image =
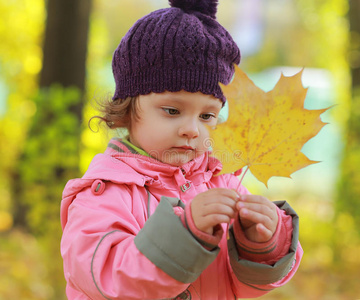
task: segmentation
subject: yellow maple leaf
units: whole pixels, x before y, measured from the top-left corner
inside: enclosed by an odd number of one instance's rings
[[[326,123],[321,121],[320,115],[328,109],[310,110],[304,108],[304,101],[308,90],[302,86],[301,79],[302,71],[290,77],[281,76],[273,90],[265,92],[256,86],[239,67],[235,66],[235,78],[228,86],[221,85],[229,105],[229,117],[226,122],[218,125],[215,130],[211,130],[211,137],[213,144],[213,155],[219,159],[223,165],[222,173],[232,173],[246,166],[257,179],[266,185],[270,177],[275,176],[289,177],[294,172],[316,162],[309,159],[301,151],[303,145],[310,139],[316,135]]]

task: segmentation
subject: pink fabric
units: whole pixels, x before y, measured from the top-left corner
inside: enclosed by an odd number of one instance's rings
[[[281,258],[285,256],[288,252],[290,246],[292,233],[292,220],[291,216],[286,215],[284,211],[278,209],[278,223],[277,228],[272,238],[268,242],[262,243],[253,242],[247,239],[244,232],[242,228],[238,216],[235,220],[234,225],[234,232],[235,236],[238,246],[239,257],[252,261],[271,265]]]
[[[105,153],[97,155],[82,178],[69,181],[64,189],[61,207],[61,221],[63,232],[61,244],[61,252],[64,262],[64,272],[67,283],[67,299],[160,299],[173,298],[186,290],[190,291],[193,299],[227,299],[256,297],[264,294],[268,291],[287,282],[294,274],[299,264],[302,253],[301,247],[298,248],[297,259],[293,268],[282,280],[276,283],[252,287],[239,281],[234,274],[229,262],[226,238],[223,234],[219,243],[220,251],[214,262],[203,271],[199,278],[190,285],[177,281],[157,267],[138,250],[134,243],[134,239],[149,217],[148,208],[151,214],[155,211],[161,196],[176,197],[187,205],[196,194],[216,187],[237,188],[238,180],[235,176],[228,174],[213,177],[222,167],[216,159],[204,155],[179,168],[166,165],[148,157],[126,153],[120,153],[108,147]],[[191,182],[191,188],[184,193],[178,188],[186,182]],[[99,179],[104,183],[98,193],[92,183]],[[270,258],[276,260],[288,249],[279,249],[279,256]],[[249,192],[242,186],[238,193],[245,194]],[[236,237],[243,243],[240,232]],[[151,195],[149,204],[147,189]],[[289,242],[286,237],[285,248]]]

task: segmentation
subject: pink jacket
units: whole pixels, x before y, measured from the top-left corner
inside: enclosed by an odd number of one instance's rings
[[[63,257],[68,299],[226,299],[258,297],[288,282],[297,270],[302,256],[302,250],[298,240],[298,216],[285,202],[278,202],[279,225],[273,238],[267,243],[253,243],[247,240],[237,221],[230,227],[230,240],[223,235],[218,247],[209,251],[194,234],[186,228],[179,217],[183,212],[184,205],[190,202],[195,195],[210,188],[221,187],[233,189],[238,186],[238,178],[230,174],[214,176],[221,168],[220,162],[206,154],[180,167],[173,167],[137,153],[117,139],[112,139],[104,154],[98,154],[93,160],[83,178],[70,180],[64,189],[61,207],[61,221],[63,232],[61,243],[61,253]],[[239,192],[243,194],[249,192],[242,186]]]

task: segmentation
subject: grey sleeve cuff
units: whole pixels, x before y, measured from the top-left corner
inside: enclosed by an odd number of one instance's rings
[[[199,243],[195,240],[191,234],[183,225],[179,217],[175,215],[173,208],[170,201],[167,197],[162,197],[160,202],[156,210],[147,221],[144,226],[139,232],[135,238],[134,242],[139,251],[158,267],[173,278],[184,283],[190,283],[196,280],[203,270],[214,261],[220,249],[218,248],[212,251],[208,251]]]
[[[234,234],[231,227],[230,234],[230,238],[228,241],[228,248],[231,266],[238,280],[246,284],[264,285],[274,283],[280,280],[288,274],[292,267],[295,259],[299,237],[299,217],[286,201],[276,201],[275,204],[281,209],[286,211],[286,214],[290,215],[292,218],[293,231],[291,245],[289,251],[290,252],[273,265],[269,265],[253,262],[243,259],[239,259]]]

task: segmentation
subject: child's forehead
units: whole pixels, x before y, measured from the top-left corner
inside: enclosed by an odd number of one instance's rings
[[[207,106],[222,107],[222,101],[212,95],[203,94],[202,92],[189,92],[182,90],[177,92],[172,92],[166,91],[162,93],[153,93],[152,97],[158,101],[162,101],[177,104],[184,104],[186,105],[194,103],[195,104],[200,103]]]

